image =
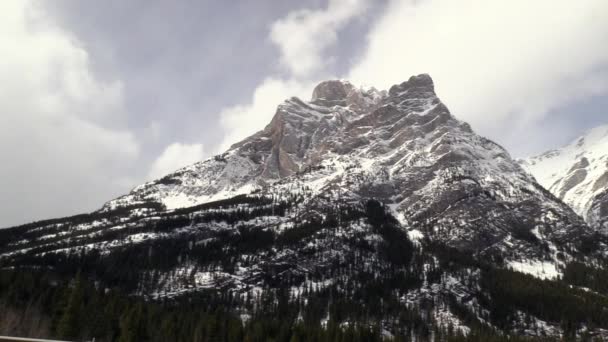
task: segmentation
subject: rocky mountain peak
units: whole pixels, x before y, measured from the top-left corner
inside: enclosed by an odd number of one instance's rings
[[[280,105],[271,123],[263,130],[236,144],[223,155],[198,163],[138,188],[129,194],[108,203],[106,209],[150,201],[163,203],[169,209],[185,207],[256,191],[281,195],[309,188],[312,198],[340,193],[342,199],[373,198],[390,205],[405,227],[425,227],[421,234],[446,243],[461,250],[482,250],[486,253],[501,253],[508,250],[512,239],[520,240],[520,255],[540,260],[546,256],[534,243],[535,237],[550,238],[556,246],[588,235],[588,228],[574,212],[543,189],[509,155],[502,147],[472,131],[469,125],[455,118],[435,94],[433,81],[429,75],[421,74],[391,88],[389,92],[358,88],[345,81],[326,81],[315,87],[311,103],[293,97]],[[516,227],[525,227],[525,233],[510,231]],[[558,213],[559,219],[555,220],[552,213]]]
[[[341,80],[329,80],[319,83],[314,89],[312,95],[311,102],[322,100],[331,101],[344,101],[348,95],[355,87],[349,82]]]
[[[328,80],[320,83],[314,88],[310,103],[315,105],[329,107],[337,106],[346,107],[356,113],[363,113],[377,107],[381,100],[387,97],[387,91],[379,91],[374,88],[365,89],[361,87],[356,87],[348,81],[342,80]]]
[[[355,87],[348,82],[335,80],[320,83],[313,91],[312,102],[291,98],[279,105],[273,121],[263,130],[236,144],[224,154],[185,168],[156,181],[137,188],[129,194],[108,203],[105,208],[113,208],[148,202],[160,202],[171,210],[254,192],[277,196],[306,192],[314,205],[319,198],[333,198],[337,193],[342,201],[358,201],[362,198],[373,198],[389,205],[405,229],[416,230],[415,234],[422,235],[464,251],[481,251],[485,254],[502,254],[506,251],[538,261],[546,257],[544,250],[539,249],[535,239],[549,239],[559,251],[564,244],[579,240],[589,234],[588,228],[572,210],[543,189],[516,163],[502,147],[478,135],[465,123],[455,118],[435,94],[433,81],[429,75],[421,74],[391,88],[389,92]],[[514,253],[513,240],[517,240],[518,252]]]
[[[392,86],[389,91],[389,95],[394,96],[400,93],[408,91],[413,92],[415,91],[420,92],[427,92],[435,94],[434,89],[434,83],[430,75],[426,74],[421,74],[416,76],[412,76],[406,81],[400,84]]]

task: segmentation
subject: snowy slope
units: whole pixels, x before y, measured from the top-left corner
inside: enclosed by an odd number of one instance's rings
[[[538,181],[542,185],[568,204],[591,225],[599,229],[607,230],[608,204],[608,124],[593,129],[566,146],[562,148],[546,152],[538,156],[532,157],[522,161],[521,165],[529,171]]]
[[[151,201],[160,202],[170,209],[190,206],[250,192],[302,171],[319,161],[321,157],[320,145],[329,137],[338,133],[352,122],[379,105],[388,94],[372,89],[359,89],[344,81],[326,81],[316,86],[311,102],[305,102],[297,98],[288,99],[278,106],[275,116],[265,129],[242,141],[235,144],[225,153],[181,169],[158,180],[144,184],[136,188],[129,194],[109,202],[104,206],[105,210]]]
[[[540,187],[501,146],[474,133],[469,125],[456,119],[436,95],[432,79],[427,75],[418,75],[385,91],[357,88],[348,82],[339,80],[322,82],[314,90],[310,101],[291,98],[279,105],[274,117],[265,129],[234,145],[226,153],[177,171],[160,179],[135,188],[131,193],[105,204],[104,210],[152,202],[161,203],[170,210],[254,192],[275,196],[298,193],[305,189],[310,196],[357,201],[367,198],[375,198],[390,206],[405,228],[421,236],[456,248],[489,256],[497,255],[523,270],[534,269],[533,265],[545,264],[547,258],[555,259],[551,267],[556,268],[564,262],[555,260],[558,253],[569,255],[567,244],[582,242],[592,232],[571,210]]]

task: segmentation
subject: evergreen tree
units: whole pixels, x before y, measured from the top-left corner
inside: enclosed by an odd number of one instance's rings
[[[79,336],[81,325],[80,319],[83,312],[82,310],[84,297],[82,280],[80,275],[77,275],[72,288],[68,291],[69,293],[63,313],[59,321],[57,329],[57,333],[60,338],[67,339],[74,339]]]

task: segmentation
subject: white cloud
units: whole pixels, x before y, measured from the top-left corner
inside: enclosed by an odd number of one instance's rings
[[[281,62],[295,77],[309,77],[326,66],[327,57],[323,54],[327,48],[337,42],[337,31],[355,17],[361,14],[367,8],[365,0],[329,0],[327,8],[318,10],[303,9],[291,12],[285,17],[275,22],[272,26],[270,38],[278,47],[281,53]]]
[[[438,94],[456,116],[471,123],[475,129],[503,143],[519,152],[531,150],[521,138],[533,134],[541,134],[546,137],[553,133],[544,131],[539,123],[549,111],[559,106],[608,91],[608,44],[608,3],[604,0],[536,0],[491,1],[485,0],[424,0],[420,1],[392,1],[367,37],[368,45],[359,63],[351,70],[349,78],[355,82],[363,82],[386,88],[393,84],[401,82],[413,74],[428,73],[433,77]]]
[[[220,114],[221,124],[225,131],[224,139],[216,152],[221,153],[235,143],[260,130],[271,121],[278,105],[284,100],[294,96],[307,100],[310,96],[316,81],[322,75],[327,78],[327,73],[324,69],[330,57],[326,55],[326,49],[337,42],[338,33],[347,23],[363,13],[369,4],[364,0],[329,0],[326,8],[318,10],[303,9],[290,12],[285,17],[273,22],[269,36],[271,40],[279,49],[281,62],[287,69],[289,76],[285,79],[277,77],[268,77],[259,84],[254,91],[250,103],[237,105],[223,109]]]
[[[191,144],[173,143],[167,147],[164,151],[153,163],[148,177],[151,179],[159,178],[180,168],[197,162],[203,160],[205,156],[203,144]]]
[[[90,71],[88,55],[67,33],[60,30],[33,2],[15,0],[0,2],[0,83],[2,87],[0,94],[0,185],[2,192],[0,199],[0,227],[43,218],[91,210],[100,206],[101,201],[122,192],[132,180],[123,178],[128,165],[139,155],[139,146],[134,136],[128,131],[113,128],[122,118],[124,113],[121,82],[99,82]]]

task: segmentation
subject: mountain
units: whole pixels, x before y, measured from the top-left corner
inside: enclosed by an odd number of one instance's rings
[[[104,210],[158,201],[170,210],[254,192],[270,196],[282,196],[306,190],[308,196],[347,201],[374,198],[388,205],[404,227],[416,236],[426,236],[464,251],[473,251],[489,255],[495,252],[516,263],[524,254],[528,263],[537,264],[546,257],[543,249],[538,247],[537,239],[552,244],[556,253],[571,254],[562,247],[592,234],[589,229],[570,209],[544,190],[514,162],[503,148],[491,141],[475,134],[468,125],[454,118],[435,94],[433,82],[428,75],[418,75],[386,92],[357,89],[345,81],[329,81],[321,83],[314,89],[311,101],[307,103],[294,97],[280,105],[272,121],[265,129],[234,145],[225,153],[136,188],[129,194],[105,204]]]
[[[542,185],[569,205],[594,228],[605,232],[608,231],[608,124],[593,129],[566,146],[559,149],[549,151],[521,161],[521,165],[533,175],[538,181]]]
[[[293,97],[280,104],[272,120],[263,130],[235,144],[226,152],[137,187],[128,194],[107,202],[99,211],[0,230],[0,269],[47,271],[51,278],[80,276],[106,292],[114,290],[154,303],[193,303],[211,319],[218,319],[218,307],[255,334],[279,318],[280,329],[266,331],[266,338],[285,327],[288,340],[304,329],[336,337],[350,329],[381,339],[392,337],[396,339],[479,336],[480,341],[505,335],[550,336],[607,336],[608,318],[602,315],[608,305],[604,259],[606,237],[590,227],[567,205],[536,182],[501,146],[476,134],[469,125],[456,119],[435,94],[433,80],[423,73],[385,91],[358,88],[343,80],[322,81],[314,90],[310,102]],[[85,329],[79,337],[96,337]],[[159,328],[151,323],[149,331]]]

